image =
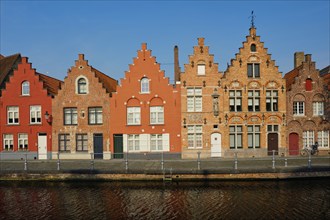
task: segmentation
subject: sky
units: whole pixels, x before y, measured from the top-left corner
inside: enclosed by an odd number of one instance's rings
[[[77,0],[65,1],[31,1],[0,0],[0,53],[6,56],[18,53],[28,58],[32,65],[37,71],[62,80],[78,58],[78,54],[83,53],[90,65],[113,78],[118,80],[123,77],[140,48],[142,43],[146,43],[162,69],[173,82],[174,63],[174,56],[173,49],[176,44],[179,48],[179,59],[181,70],[184,70],[183,65],[188,63],[188,56],[193,53],[193,46],[197,45],[197,38],[205,37],[205,45],[210,46],[210,53],[214,55],[214,61],[219,64],[219,71],[225,71],[228,63],[233,59],[249,33],[249,29],[251,25],[251,12],[254,11],[257,33],[283,75],[293,69],[293,56],[295,52],[302,51],[306,54],[311,54],[317,68],[322,69],[330,64],[330,27],[330,0],[314,1],[303,0],[287,1],[197,1],[138,1],[90,1],[81,1]]]

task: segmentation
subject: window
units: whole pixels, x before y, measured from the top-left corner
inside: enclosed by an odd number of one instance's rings
[[[152,106],[154,107],[150,107],[150,124],[164,124],[164,107],[162,106]]]
[[[8,124],[19,124],[19,107],[15,106],[11,106],[13,107],[8,107],[7,110]]]
[[[187,130],[188,128],[188,148],[194,149],[195,148],[202,148],[202,125],[188,125]]]
[[[255,112],[260,111],[260,91],[258,90],[249,90],[248,93],[248,111],[250,111]]]
[[[127,124],[130,125],[140,125],[141,122],[140,121],[141,116],[140,115],[140,107],[127,107]]]
[[[324,103],[322,102],[313,102],[313,115],[316,116],[320,116],[324,115]]]
[[[88,151],[88,135],[86,134],[76,134],[76,151]]]
[[[78,89],[77,87],[78,94],[87,94],[87,83],[85,78],[82,78],[78,79]]]
[[[248,148],[260,148],[260,125],[249,125],[248,128]]]
[[[205,75],[205,65],[203,64],[198,64],[197,67],[197,74],[200,75]]]
[[[18,134],[18,149],[21,150],[27,150],[28,148],[28,134]]]
[[[30,123],[33,124],[41,124],[41,106],[30,106]]]
[[[62,152],[66,151],[70,151],[70,135],[68,134],[59,134],[59,151],[63,151]]]
[[[4,146],[4,150],[11,151],[13,151],[13,134],[4,134],[3,138]]]
[[[64,125],[77,125],[77,108],[64,108]]]
[[[242,111],[242,91],[240,90],[231,90],[229,91],[230,111],[238,112]]]
[[[127,142],[128,150],[131,151],[139,151],[140,149],[140,144],[139,135],[134,134],[132,135],[128,135],[127,139],[128,143]]]
[[[247,68],[248,76],[250,78],[259,78],[260,76],[260,64],[258,63],[248,63],[247,66],[248,70]]]
[[[267,131],[270,132],[278,132],[279,128],[278,130],[278,125],[267,125]]]
[[[276,90],[267,90],[266,93],[266,110],[269,111],[278,111],[278,91]]]
[[[238,149],[243,147],[242,144],[243,143],[242,136],[242,126],[231,126],[229,127],[230,135],[230,149]]]
[[[202,88],[187,88],[187,111],[190,112],[201,112],[202,110]]]
[[[30,85],[28,81],[24,81],[22,84],[22,94],[21,92],[22,96],[29,96],[30,94]]]
[[[256,52],[256,45],[255,44],[251,44],[250,48],[251,52]]]
[[[318,146],[324,148],[329,148],[329,130],[325,131],[318,131]]]
[[[305,86],[305,90],[308,91],[312,91],[312,79],[308,78],[307,80],[306,78]]]
[[[90,107],[92,108],[88,108],[89,115],[88,120],[89,118],[89,124],[102,124],[103,122],[103,120],[102,107]]]
[[[149,79],[147,78],[142,78],[141,81],[141,93],[148,93],[150,92],[149,87]]]
[[[303,147],[311,147],[314,143],[314,131],[303,131]]]
[[[304,102],[300,101],[298,102],[293,102],[293,114],[296,116],[304,116]]]
[[[163,139],[161,134],[152,134],[151,137],[151,144],[150,142],[151,149],[152,151],[159,150],[161,150],[159,151],[163,150]]]

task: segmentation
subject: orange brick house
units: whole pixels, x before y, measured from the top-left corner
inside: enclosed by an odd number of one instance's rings
[[[156,63],[156,58],[151,55],[151,50],[147,50],[147,44],[143,43],[141,48],[137,53],[137,57],[133,59],[133,63],[129,67],[129,71],[125,73],[125,77],[121,80],[116,92],[112,96],[110,104],[110,125],[110,141],[111,145],[110,149],[114,158],[122,158],[124,153],[139,155],[142,153],[148,154],[164,152],[176,154],[180,154],[181,149],[180,118],[180,90],[169,83],[169,78],[164,76],[164,71],[160,70],[160,64]]]
[[[53,158],[57,158],[58,154],[63,159],[90,159],[94,154],[94,158],[99,158],[110,159],[110,107],[110,99],[111,95],[116,89],[117,81],[106,75],[89,65],[83,54],[79,54],[79,57],[74,66],[69,69],[67,77],[65,78],[61,88],[52,103],[53,115]]]
[[[285,81],[282,76],[267,50],[264,46],[256,32],[256,28],[253,25],[249,30],[249,34],[243,44],[227,69],[224,73],[221,83],[223,90],[223,102],[222,100],[225,127],[223,127],[225,135],[222,140],[223,151],[229,156],[236,152],[240,155],[248,157],[272,155],[273,151],[277,154],[286,154],[286,96]]]

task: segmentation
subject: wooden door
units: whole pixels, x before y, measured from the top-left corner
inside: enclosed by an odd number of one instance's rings
[[[268,142],[267,140],[268,146],[268,155],[273,155],[273,150],[275,150],[275,155],[278,155],[278,134],[276,133],[269,133],[268,136]]]
[[[299,135],[296,133],[291,133],[289,136],[289,155],[298,155],[299,153]]]

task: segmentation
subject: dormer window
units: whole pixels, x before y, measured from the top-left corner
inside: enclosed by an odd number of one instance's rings
[[[197,67],[197,74],[200,75],[205,75],[205,64],[198,64]]]
[[[80,94],[87,94],[87,80],[84,78],[79,78],[77,82],[77,93]]]
[[[22,94],[21,92],[22,96],[29,96],[30,94],[30,85],[28,81],[24,81],[22,84]]]
[[[308,91],[312,91],[312,79],[308,78],[307,80],[306,78],[305,86],[305,90]]]
[[[140,84],[141,82],[141,93],[148,93],[150,92],[149,85],[149,79],[145,77],[143,79],[142,77]]]
[[[250,48],[251,52],[256,52],[256,45],[255,44],[251,44]]]

